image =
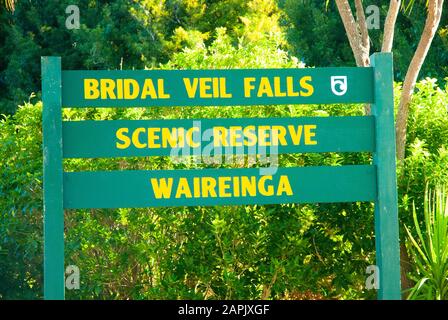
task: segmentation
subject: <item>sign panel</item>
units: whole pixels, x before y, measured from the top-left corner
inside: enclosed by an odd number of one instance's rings
[[[165,170],[144,171],[68,172],[64,173],[64,207],[68,209],[83,208],[131,208],[185,206],[199,206],[257,204],[336,202],[371,201],[375,200],[376,194],[376,184],[375,167],[370,165],[346,166],[276,168],[272,174],[260,175],[260,168],[242,169]]]
[[[160,106],[210,106],[253,105],[331,103],[373,103],[373,68],[302,68],[300,69],[244,69],[222,70],[149,70],[127,71],[62,71],[62,107],[137,107]]]
[[[44,295],[46,299],[64,299],[64,209],[142,207],[195,206],[375,201],[375,236],[380,287],[378,294],[379,299],[400,299],[400,275],[395,150],[392,55],[385,52],[371,56],[372,68],[314,68],[292,69],[91,71],[62,71],[60,57],[42,57],[44,198]],[[261,168],[122,171],[63,172],[63,158],[83,158],[149,156],[209,156],[236,154],[259,156],[301,152],[373,152],[372,165],[359,165],[279,168],[275,166]],[[372,116],[358,117],[203,119],[86,121],[62,121],[62,107],[123,107],[312,104],[345,103],[371,103]]]
[[[65,158],[87,158],[137,156],[172,156],[193,155],[208,156],[230,154],[268,154],[316,152],[374,152],[374,117],[312,117],[290,118],[247,118],[223,119],[143,120],[85,121],[71,121],[63,122],[63,154]]]

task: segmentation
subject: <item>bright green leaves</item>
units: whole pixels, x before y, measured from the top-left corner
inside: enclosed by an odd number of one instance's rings
[[[414,299],[443,300],[448,299],[448,195],[445,187],[436,187],[435,191],[428,191],[425,193],[423,229],[421,227],[415,206],[413,210],[413,218],[415,231],[411,231],[406,226],[406,230],[410,243],[410,249],[418,276],[416,284],[411,290],[408,299]]]

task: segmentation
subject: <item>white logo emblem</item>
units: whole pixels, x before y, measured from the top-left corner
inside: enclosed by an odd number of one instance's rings
[[[331,76],[331,89],[334,94],[338,96],[340,96],[344,95],[347,91],[347,76]]]

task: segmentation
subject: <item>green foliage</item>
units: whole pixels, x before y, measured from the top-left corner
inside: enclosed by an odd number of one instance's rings
[[[14,118],[8,117],[0,122],[0,152],[2,156],[0,160],[0,299],[31,299],[40,296],[42,278],[41,274],[42,264],[42,175],[41,130],[41,102],[36,105],[28,104],[18,110]]]
[[[68,16],[65,12],[66,6],[74,4],[71,0],[55,0],[33,1],[19,1],[13,14],[5,10],[0,11],[0,49],[4,57],[0,62],[0,113],[14,114],[17,105],[27,101],[29,92],[40,92],[40,57],[48,55],[61,56],[63,69],[141,69],[168,62],[172,55],[186,47],[195,47],[199,42],[209,44],[214,41],[215,28],[225,28],[235,44],[240,38],[249,41],[260,40],[265,33],[279,34],[278,18],[279,14],[276,4],[273,0],[253,0],[248,2],[235,0],[214,1],[196,0],[135,0],[131,1],[113,0],[80,0],[75,3],[80,11],[80,29],[70,30],[66,28],[65,21]]]
[[[421,221],[427,215],[424,201],[428,201],[425,196],[425,186],[433,190],[440,186],[448,183],[448,141],[448,124],[446,120],[448,115],[448,89],[443,90],[439,87],[436,80],[428,78],[417,83],[417,89],[411,104],[408,126],[406,157],[398,175],[399,200],[400,216],[403,225],[414,225],[413,216],[417,215]],[[422,273],[419,267],[413,266],[409,278],[419,280]],[[406,239],[406,233],[402,230],[401,239]],[[399,93],[400,85],[396,85],[396,97]],[[407,241],[406,245],[409,249],[413,244]],[[413,258],[411,262],[417,263]]]
[[[447,104],[448,89],[442,90],[437,84],[436,80],[427,78],[416,85],[417,91],[413,98],[410,110],[407,133],[407,142],[406,157],[400,173],[398,183],[400,195],[399,196],[399,204],[402,209],[401,215],[404,223],[411,224],[412,208],[412,203],[415,203],[417,212],[423,213],[423,208],[425,189],[427,183],[432,190],[438,185],[442,185],[448,183],[448,173],[446,169],[448,166],[448,124],[446,120],[448,113]],[[398,97],[398,90],[395,96]]]
[[[448,195],[445,187],[436,187],[434,192],[426,192],[424,204],[424,227],[423,231],[420,227],[415,207],[413,211],[414,226],[418,237],[413,236],[410,230],[406,227],[407,234],[412,245],[411,250],[418,274],[419,278],[415,286],[409,294],[408,299],[444,300],[448,299]]]
[[[324,1],[314,0],[307,0],[300,1],[290,0],[286,0],[283,5],[283,9],[286,17],[284,23],[288,25],[287,34],[290,52],[294,55],[301,58],[307,65],[323,67],[326,66],[347,66],[354,65],[354,61],[353,54],[349,45],[347,37],[335,5],[332,2],[327,10]]]
[[[118,0],[82,0],[75,2],[68,0],[43,0],[17,1],[14,12],[0,9],[0,49],[3,55],[0,65],[0,113],[13,114],[17,106],[27,101],[30,91],[40,95],[40,57],[46,55],[62,56],[63,69],[141,69],[167,63],[176,54],[186,47],[193,48],[201,42],[208,46],[215,40],[216,28],[225,28],[233,44],[261,41],[266,34],[277,37],[282,49],[287,50],[309,66],[346,66],[354,64],[354,58],[333,0],[327,8],[323,0],[253,0],[249,1],[233,0],[141,0],[126,1]],[[394,45],[394,59],[397,80],[403,79],[425,22],[426,14],[423,1],[418,1],[411,12],[399,15]],[[448,73],[448,27],[446,23],[448,14],[445,10],[441,25],[422,70],[423,75],[441,79]],[[65,27],[66,7],[75,3],[80,8],[80,30],[69,30]],[[373,52],[380,50],[381,30],[370,30]],[[377,0],[365,4],[377,4],[381,9],[381,27],[384,23],[388,5]]]

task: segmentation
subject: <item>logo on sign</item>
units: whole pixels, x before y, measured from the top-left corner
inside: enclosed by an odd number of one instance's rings
[[[331,89],[334,94],[338,96],[343,96],[347,91],[347,76],[332,76],[331,79]]]

